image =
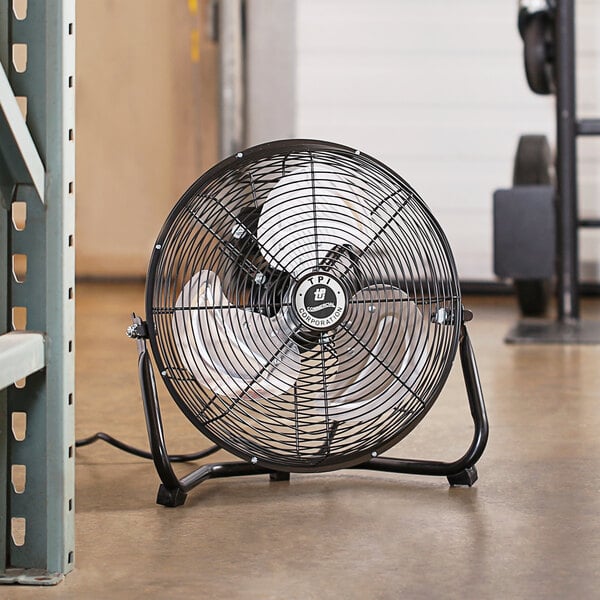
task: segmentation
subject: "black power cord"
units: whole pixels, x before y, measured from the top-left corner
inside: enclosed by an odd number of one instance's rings
[[[91,436],[77,440],[75,446],[77,448],[89,445],[99,440],[101,440],[123,451],[145,459],[152,459],[153,457],[151,453],[132,446],[121,441],[103,432],[98,432]],[[187,462],[201,459],[213,454],[221,449],[220,446],[214,445],[204,450],[194,453],[169,455],[168,457],[171,462]]]

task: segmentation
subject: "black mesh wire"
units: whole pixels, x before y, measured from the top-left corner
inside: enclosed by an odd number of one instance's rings
[[[149,269],[146,297],[150,340],[157,365],[173,398],[192,423],[213,441],[244,459],[281,470],[319,471],[357,464],[397,443],[421,420],[436,399],[446,379],[457,348],[463,311],[453,258],[443,232],[419,196],[403,179],[374,159],[348,148],[323,142],[294,140],[262,145],[219,163],[187,191],[170,214],[156,243]]]

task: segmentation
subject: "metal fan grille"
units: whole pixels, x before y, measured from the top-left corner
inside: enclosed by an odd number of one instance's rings
[[[419,196],[403,179],[377,161],[352,149],[324,142],[291,140],[262,145],[221,162],[197,181],[174,207],[158,238],[150,262],[146,294],[148,330],[156,363],[171,395],[190,421],[212,440],[246,460],[281,470],[316,471],[351,466],[391,447],[413,429],[431,407],[447,377],[456,352],[462,318],[462,307],[454,262],[445,235]]]

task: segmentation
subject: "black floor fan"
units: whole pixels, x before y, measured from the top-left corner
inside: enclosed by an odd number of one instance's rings
[[[477,479],[475,464],[487,445],[488,424],[474,356],[465,325],[472,315],[463,308],[454,260],[442,230],[416,192],[404,180],[380,162],[356,150],[323,141],[287,140],[257,146],[224,160],[198,179],[176,204],[157,239],[150,261],[146,291],[146,322],[136,316],[128,334],[138,340],[140,380],[151,449],[161,481],[157,502],[167,506],[181,505],[192,488],[210,478],[269,473],[271,479],[289,479],[290,472],[318,472],[347,468],[446,476],[451,485],[472,485]],[[429,411],[445,383],[458,349],[475,431],[473,440],[463,457],[453,462],[401,459],[379,456],[406,436]],[[157,390],[145,340],[149,340],[154,360],[168,391],[184,414],[207,438],[242,460],[202,465],[180,479],[175,475],[166,449]]]

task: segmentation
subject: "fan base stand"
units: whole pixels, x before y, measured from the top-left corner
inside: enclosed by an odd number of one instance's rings
[[[156,385],[144,338],[140,336],[136,340],[138,344],[138,370],[151,452],[156,469],[162,482],[158,490],[157,503],[167,507],[183,506],[189,491],[207,479],[249,475],[268,474],[271,481],[289,481],[291,473],[272,469],[242,461],[206,464],[195,469],[181,478],[176,477],[167,452]],[[375,457],[365,462],[348,468],[373,470],[398,473],[438,476],[445,476],[451,486],[472,486],[478,477],[475,465],[483,453],[488,440],[488,422],[474,354],[466,328],[463,324],[459,349],[462,369],[474,428],[474,434],[471,444],[463,456],[454,462],[447,462],[381,457]],[[134,325],[142,323],[140,317],[134,317]]]
[[[478,478],[478,474],[475,465],[464,470],[457,474],[447,476],[448,482],[452,487],[461,486],[466,486],[470,487],[476,482]]]
[[[161,484],[158,491],[156,503],[168,507],[175,507],[183,505],[187,497],[187,493],[177,486],[177,488],[169,489],[163,484]]]
[[[212,475],[203,477],[202,481],[213,477],[236,476],[268,473],[270,482],[289,482],[291,476],[290,472],[257,470],[248,462],[236,462],[234,463],[219,463],[207,465],[200,468],[212,472]],[[159,487],[156,503],[166,507],[175,507],[183,505],[187,497],[187,493],[181,487],[169,488],[163,483]],[[448,482],[452,487],[465,486],[471,487],[478,480],[478,474],[475,466],[470,466],[457,473],[446,475]],[[379,460],[386,461],[387,468],[380,468],[382,463],[374,462],[376,459],[351,467],[356,469],[375,470],[400,473],[407,473],[403,466],[406,462],[401,459],[389,459],[383,458]],[[439,472],[433,473],[428,467],[429,461],[411,461],[415,468],[408,471],[414,474],[439,475],[444,475],[447,470],[444,463],[436,463]],[[217,475],[213,473],[213,468],[222,468],[226,469]],[[423,465],[423,470],[419,470],[419,464]]]

